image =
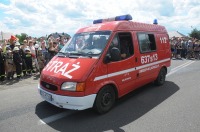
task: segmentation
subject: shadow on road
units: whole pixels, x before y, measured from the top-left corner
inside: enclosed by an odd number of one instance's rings
[[[117,101],[115,107],[109,112],[103,115],[99,115],[91,109],[86,110],[82,111],[75,111],[72,113],[64,117],[63,118],[47,124],[48,125],[54,129],[59,131],[90,132],[99,132],[108,130],[112,130],[116,132],[121,132],[125,131],[119,128],[122,127],[132,122],[133,122],[144,115],[158,105],[164,101],[179,90],[179,88],[175,83],[167,81],[164,86],[156,87],[151,84],[149,84],[139,89],[134,91],[127,95]],[[35,113],[40,119],[57,114],[64,111],[71,111],[67,110],[61,109],[49,104],[50,103],[43,102],[39,103],[36,107]]]

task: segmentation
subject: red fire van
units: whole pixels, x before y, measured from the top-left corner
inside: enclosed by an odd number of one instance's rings
[[[94,20],[92,25],[79,29],[73,37],[51,61],[46,66],[42,71],[38,88],[41,97],[53,105],[63,108],[77,110],[82,110],[93,107],[100,113],[104,113],[109,111],[113,107],[115,100],[140,87],[148,83],[153,82],[158,85],[164,84],[166,75],[170,70],[171,60],[171,54],[168,34],[164,26],[159,26],[155,20],[155,24],[148,24],[131,21],[132,19],[131,15],[121,15],[113,18]]]

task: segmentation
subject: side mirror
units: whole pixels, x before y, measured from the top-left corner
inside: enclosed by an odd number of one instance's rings
[[[112,61],[117,61],[121,60],[121,54],[119,49],[115,47],[113,47],[110,52],[111,60]]]
[[[114,47],[110,50],[110,54],[107,54],[104,59],[104,63],[108,63],[112,61],[117,61],[121,60],[121,54],[119,49],[115,47]]]

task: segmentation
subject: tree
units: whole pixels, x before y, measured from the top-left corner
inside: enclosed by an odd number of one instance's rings
[[[16,35],[16,36],[19,40],[20,43],[24,43],[22,42],[26,39],[28,35],[25,33],[21,33],[21,35]]]
[[[194,29],[193,29],[189,35],[189,36],[193,38],[200,39],[200,30],[197,30],[196,28]]]

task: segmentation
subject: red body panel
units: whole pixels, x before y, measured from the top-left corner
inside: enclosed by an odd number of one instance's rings
[[[97,93],[103,86],[108,85],[112,85],[116,87],[118,94],[118,98],[141,86],[153,81],[157,78],[159,72],[162,67],[170,67],[171,63],[170,59],[171,53],[170,49],[169,40],[165,27],[157,25],[147,24],[135,22],[127,21],[115,21],[113,22],[109,22],[98,24],[92,25],[88,27],[82,28],[76,32],[79,33],[95,31],[109,30],[113,32],[100,58],[97,59],[93,58],[68,58],[54,57],[48,65],[44,69],[41,75],[41,81],[43,81],[57,86],[59,90],[55,91],[51,91],[47,89],[43,88],[48,91],[57,94],[71,96],[83,96],[92,94]],[[131,33],[134,47],[134,54],[130,57],[124,60],[116,62],[106,64],[103,62],[111,41],[117,31],[127,31]],[[137,37],[137,32],[150,32],[154,33],[156,38],[157,48],[155,52],[147,53],[140,53]],[[85,82],[86,86],[84,92],[77,92],[61,91],[60,88],[63,82]],[[144,60],[144,57],[152,57],[155,59],[152,61]],[[165,43],[160,43],[163,41],[159,39],[164,37],[166,38]]]

